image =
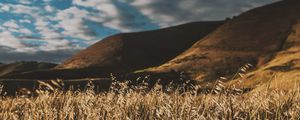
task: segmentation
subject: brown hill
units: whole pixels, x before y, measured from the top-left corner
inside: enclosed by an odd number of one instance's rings
[[[57,67],[59,69],[90,68],[91,67],[105,68],[109,72],[127,72],[146,68],[160,65],[170,60],[178,55],[191,46],[196,42],[214,30],[224,22],[222,21],[217,21],[215,22],[196,22],[177,26],[163,29],[143,32],[131,33],[120,34],[109,37],[102,40],[76,55],[67,60]]]
[[[54,68],[56,65],[56,64],[40,62],[17,62],[8,64],[0,65],[0,76],[10,75],[14,74],[27,72],[39,70],[42,70]]]
[[[189,49],[169,62],[158,67],[146,71],[151,72],[165,72],[173,70],[178,71],[186,71],[192,79],[201,81],[205,84],[210,83],[220,77],[224,77],[231,78],[239,71],[240,67],[248,63],[258,67],[258,68],[267,63],[271,64],[270,60],[276,60],[278,57],[277,52],[283,51],[278,54],[291,53],[286,50],[285,46],[298,48],[298,43],[288,43],[289,38],[295,31],[293,28],[300,18],[300,0],[286,0],[280,2],[257,8],[244,13],[229,21],[201,40],[196,43]],[[292,60],[298,56],[291,54],[294,58],[279,58],[281,61]],[[294,39],[295,42],[298,39]]]
[[[248,73],[237,79],[229,83],[229,85],[233,85],[237,87],[256,88],[254,87],[260,86],[256,89],[258,90],[275,89],[279,89],[288,90],[295,87],[299,87],[300,77],[300,19],[298,19],[297,24],[293,25],[293,28],[291,33],[287,38],[284,44],[283,49],[282,51],[275,54],[272,60],[266,64],[265,64],[261,66],[256,70]],[[266,58],[262,58],[260,59],[264,59]]]
[[[84,50],[67,60],[62,64],[51,70],[44,70],[20,74],[8,75],[1,78],[11,78],[18,79],[16,78],[37,79],[55,79],[59,78],[66,79],[72,79],[98,77],[109,77],[111,73],[125,73],[160,65],[175,57],[191,46],[200,39],[202,38],[224,23],[224,21],[217,21],[213,22],[195,22],[157,30],[142,32],[118,34],[104,39]]]

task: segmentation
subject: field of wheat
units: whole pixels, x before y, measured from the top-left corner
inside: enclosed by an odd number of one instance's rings
[[[109,92],[97,94],[92,90],[92,87],[83,92],[70,91],[64,92],[57,90],[51,92],[47,91],[38,91],[38,96],[30,97],[26,96],[4,97],[0,97],[0,118],[4,120],[14,119],[19,120],[24,120],[43,119],[47,120],[62,119],[94,120],[103,119],[126,119],[131,120],[135,119],[148,120],[156,119],[169,120],[190,120],[213,119],[300,119],[300,97],[299,90],[284,91],[270,90],[240,94],[231,94],[218,89],[214,92],[203,94],[199,94],[193,91],[185,92],[172,91],[170,92],[163,91],[161,87],[159,86],[147,92],[140,90],[123,89],[113,90],[113,89]]]

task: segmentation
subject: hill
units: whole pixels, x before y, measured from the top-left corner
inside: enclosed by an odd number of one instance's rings
[[[48,79],[58,79],[56,78],[69,79],[87,78],[98,77],[110,77],[110,73],[128,73],[137,70],[160,65],[170,60],[178,55],[191,46],[200,39],[204,37],[226,21],[215,21],[213,22],[195,22],[162,29],[142,32],[128,33],[119,34],[108,37],[100,41],[75,55],[53,69],[49,70],[42,70],[20,74],[8,75],[1,78],[5,78]]]
[[[106,68],[107,71],[114,72],[128,72],[132,71],[146,68],[160,65],[170,60],[178,55],[191,46],[196,42],[214,30],[219,26],[225,22],[221,21],[217,21],[215,22],[196,22],[163,29],[143,32],[129,33],[120,34],[109,37],[102,40],[67,60],[57,67],[55,68],[62,69],[87,68],[92,67]]]
[[[183,53],[165,64],[146,71],[156,73],[172,71],[172,70],[179,71],[185,71],[190,77],[192,79],[200,81],[205,85],[214,83],[214,81],[221,77],[226,77],[230,80],[235,79],[236,73],[239,72],[241,67],[246,64],[250,64],[258,68],[256,75],[263,74],[260,79],[266,79],[262,76],[269,76],[267,71],[263,68],[269,65],[269,67],[287,64],[292,64],[296,69],[300,62],[297,63],[299,57],[297,49],[299,48],[299,35],[298,31],[299,25],[296,24],[299,22],[300,16],[299,12],[300,10],[300,0],[285,0],[276,3],[253,9],[242,14],[227,22],[206,37],[196,42],[193,46]],[[284,74],[289,76],[289,72]],[[252,83],[253,79],[248,81]],[[263,72],[258,70],[263,70]]]
[[[36,62],[26,62],[22,61],[24,62],[18,62],[7,64],[0,65],[0,76],[10,75],[15,74],[27,72],[33,71],[40,70],[50,69],[56,66],[57,65],[52,63]]]
[[[274,55],[270,61],[270,62],[261,66],[256,70],[252,71],[233,81],[229,83],[230,86],[235,85],[233,86],[240,87],[255,88],[258,86],[257,90],[275,89],[288,90],[293,88],[297,88],[300,84],[299,85],[300,79],[300,18],[297,22],[297,24],[293,25],[291,34],[287,37],[285,42],[281,51]]]

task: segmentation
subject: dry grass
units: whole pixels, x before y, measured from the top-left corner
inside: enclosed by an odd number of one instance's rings
[[[190,120],[191,119],[199,120],[204,119],[300,119],[300,97],[299,90],[293,90],[286,92],[273,90],[271,91],[262,91],[249,94],[235,95],[220,91],[220,86],[216,88],[216,93],[203,94],[199,94],[191,92],[180,93],[175,91],[167,93],[162,91],[159,85],[152,90],[147,92],[147,93],[135,90],[124,89],[118,90],[118,93],[112,91],[107,93],[96,94],[90,89],[84,92],[69,92],[53,91],[55,92],[40,91],[38,97],[30,97],[18,96],[13,98],[11,97],[0,97],[0,118],[3,119],[62,119],[88,119],[86,120],[98,119],[178,119],[182,120],[186,119]]]

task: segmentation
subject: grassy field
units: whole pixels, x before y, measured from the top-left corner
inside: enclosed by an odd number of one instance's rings
[[[39,96],[35,97],[18,96],[16,97],[0,97],[0,118],[5,120],[12,119],[50,119],[85,119],[89,120],[98,119],[126,119],[130,120],[137,119],[165,119],[163,120],[172,119],[189,120],[193,119],[197,120],[206,119],[300,119],[300,97],[299,90],[282,91],[274,90],[268,90],[257,92],[242,94],[229,94],[217,86],[214,92],[203,94],[194,93],[193,91],[181,93],[175,91],[171,92],[162,92],[161,86],[157,86],[153,90],[146,92],[139,90],[122,89],[116,92],[112,88],[111,92],[96,94],[90,89],[89,89],[84,92],[64,92],[55,90],[54,92],[38,91]]]

